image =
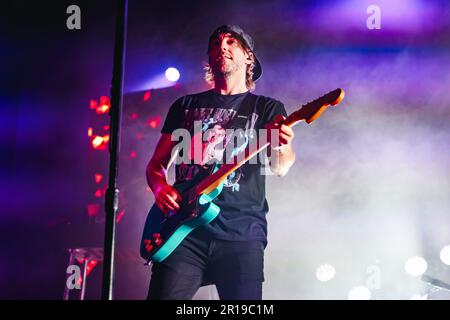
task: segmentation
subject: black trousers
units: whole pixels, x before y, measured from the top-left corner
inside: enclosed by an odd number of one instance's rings
[[[221,300],[262,300],[262,283],[264,279],[264,245],[262,241],[226,241],[208,238],[193,231],[166,259],[159,263],[153,263],[148,299],[157,300],[190,300],[201,286],[215,283]]]

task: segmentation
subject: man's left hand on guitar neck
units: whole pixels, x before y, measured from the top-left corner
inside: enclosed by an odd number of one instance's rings
[[[272,122],[266,123],[267,135],[270,140],[273,135],[278,138],[271,142],[270,148],[268,150],[268,154],[270,161],[270,167],[272,172],[277,175],[282,176],[286,175],[289,169],[295,161],[296,156],[291,143],[295,135],[292,128],[282,123],[285,117],[281,115],[277,115]],[[276,133],[272,133],[272,130],[277,130]]]

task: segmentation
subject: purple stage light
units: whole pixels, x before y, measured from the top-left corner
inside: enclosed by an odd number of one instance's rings
[[[307,27],[333,35],[338,34],[343,35],[351,32],[354,37],[358,33],[366,33],[375,31],[368,28],[367,23],[368,19],[375,14],[379,14],[380,25],[379,32],[400,34],[423,35],[442,30],[447,26],[447,12],[441,8],[441,1],[407,0],[390,1],[388,0],[380,0],[375,2],[371,0],[342,0],[331,2],[321,2],[309,8],[302,22]]]

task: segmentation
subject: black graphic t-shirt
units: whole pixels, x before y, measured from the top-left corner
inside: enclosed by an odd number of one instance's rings
[[[237,241],[260,240],[267,244],[267,226],[266,215],[268,211],[268,206],[265,195],[265,179],[263,163],[259,158],[255,163],[246,163],[227,177],[221,194],[212,202],[220,207],[220,214],[209,224],[201,227],[196,232],[204,233],[217,239]],[[194,132],[194,121],[201,121],[196,123],[201,125],[201,130],[203,134],[202,163],[182,163],[176,165],[176,184],[190,180],[202,170],[210,170],[211,166],[209,159],[221,159],[213,145],[223,140],[225,129],[230,121],[235,115],[248,93],[229,95],[221,95],[209,89],[209,91],[182,97],[171,106],[162,129],[161,133],[172,134],[174,130],[182,128],[189,130],[192,136]],[[286,110],[281,102],[269,97],[257,96],[257,101],[245,126],[246,132],[258,133],[258,129],[263,129],[266,123],[272,121],[275,116],[279,114],[286,116]],[[238,153],[249,141],[244,138],[245,143],[238,148]]]

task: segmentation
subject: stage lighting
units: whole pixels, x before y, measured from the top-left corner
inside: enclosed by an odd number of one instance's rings
[[[102,193],[101,189],[97,189],[95,193],[94,194],[95,197],[100,198],[102,197]]]
[[[144,102],[149,100],[151,97],[151,91],[147,91],[144,93],[143,100]],[[167,70],[166,73],[167,75]]]
[[[421,257],[416,256],[407,260],[405,264],[405,270],[409,275],[417,277],[418,276],[422,275],[427,269],[427,264],[426,260]]]
[[[87,207],[87,212],[89,217],[93,217],[98,216],[98,215],[100,211],[100,205],[98,204],[88,204]]]
[[[335,269],[332,265],[328,264],[321,264],[316,270],[316,276],[318,280],[324,282],[329,281],[334,278],[335,274]]]
[[[91,99],[90,102],[90,109],[97,109],[98,105],[98,104],[97,100],[93,99]]]
[[[349,291],[348,298],[350,300],[370,300],[371,296],[371,292],[367,287],[363,286],[358,286],[354,287]]]
[[[180,77],[180,73],[179,72],[176,68],[170,67],[165,71],[165,75],[168,80],[172,82],[176,82]]]
[[[447,265],[450,265],[450,245],[447,245],[441,250],[440,254],[440,258],[443,263]]]
[[[109,134],[102,136],[96,136],[92,139],[91,143],[93,148],[96,149],[101,150],[105,150],[108,142],[109,142]]]
[[[97,173],[94,175],[94,179],[96,183],[100,183],[103,178],[103,175],[101,174],[97,174]]]
[[[99,114],[104,114],[108,112],[111,107],[111,105],[109,97],[105,96],[101,96],[100,99],[100,104],[96,109],[96,113]]]
[[[91,260],[87,263],[86,270],[86,276],[88,276],[91,272],[94,267],[98,264],[98,261],[96,260]],[[82,283],[82,279],[81,277],[81,281]]]
[[[161,117],[157,116],[149,119],[148,119],[147,123],[148,123],[150,127],[154,129],[158,127],[161,121]]]
[[[104,141],[103,142],[103,137],[99,136],[95,136],[93,140],[92,141],[92,145],[94,149],[98,148]]]
[[[119,223],[121,220],[124,214],[124,210],[123,210],[119,212],[116,219],[116,223]]]

